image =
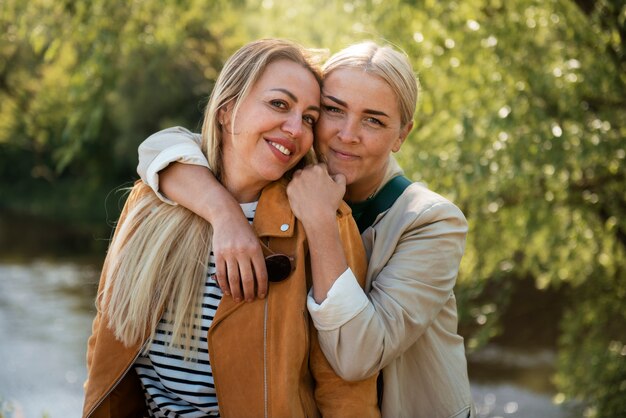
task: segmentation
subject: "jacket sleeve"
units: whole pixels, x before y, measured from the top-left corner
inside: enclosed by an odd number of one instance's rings
[[[200,147],[201,141],[201,136],[181,127],[173,127],[158,132],[152,135],[141,143],[138,150],[139,158],[137,172],[145,184],[151,187],[161,200],[172,205],[177,205],[172,201],[159,192],[159,172],[165,168],[171,163],[176,162],[203,166],[208,168],[208,162]]]
[[[98,331],[100,324],[100,317],[101,315],[99,309],[98,309],[95,317],[92,323],[92,333],[88,339],[87,348],[86,358],[87,372],[88,377],[90,372],[93,358],[93,354],[97,343]],[[84,389],[87,387],[88,380],[85,380],[83,385]]]
[[[349,380],[358,380],[374,375],[399,356],[418,340],[432,323],[452,295],[461,258],[464,252],[467,223],[461,211],[450,202],[437,202],[414,214],[408,212],[401,215],[415,217],[409,222],[398,220],[407,224],[396,242],[384,242],[390,254],[370,259],[370,263],[381,267],[374,274],[370,294],[361,293],[358,297],[368,301],[364,308],[339,320],[336,316],[326,318],[322,315],[312,315],[319,334],[320,345],[333,367],[339,375]],[[336,292],[332,303],[340,305],[345,297]],[[452,332],[456,332],[456,322],[449,324]]]
[[[377,373],[363,380],[351,382],[344,380],[337,375],[325,357],[320,347],[315,327],[310,321],[311,348],[310,357],[310,366],[315,382],[315,396],[318,409],[323,417],[380,417],[380,412],[378,407],[376,387]],[[347,214],[340,214],[338,221],[340,235],[348,264],[362,285],[364,284],[366,269],[366,258],[359,233],[352,217]]]
[[[95,305],[96,307],[96,314],[92,324],[92,333],[88,339],[86,356],[87,376],[89,377],[93,361],[94,353],[97,344],[99,332],[101,328],[101,320],[103,322],[101,305],[102,301],[102,293],[105,287],[105,283],[107,275],[107,271],[109,264],[109,257],[108,254],[104,261],[102,271],[100,276]],[[137,181],[128,198],[119,217],[115,231],[111,243],[115,240],[120,226],[127,217],[129,209],[135,200],[143,193],[148,193],[147,187],[138,187],[141,183]],[[83,387],[86,388],[89,380],[85,380]]]

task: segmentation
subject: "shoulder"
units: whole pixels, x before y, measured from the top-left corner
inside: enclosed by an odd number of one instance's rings
[[[456,205],[446,198],[439,194],[431,190],[422,183],[414,182],[406,188],[402,194],[380,220],[386,224],[390,223],[404,225],[405,227],[418,226],[439,221],[450,221],[467,226],[467,222],[463,213]]]
[[[431,190],[425,185],[422,183],[414,182],[407,188],[399,200],[402,203],[413,209],[419,209],[418,213],[438,208],[449,210],[458,213],[458,215],[464,217],[462,211],[451,201],[439,194]]]
[[[197,137],[201,137],[201,134],[195,133],[183,127],[179,126],[175,126],[173,127],[167,128],[153,134],[148,138],[157,138],[178,137],[183,136],[193,138]]]

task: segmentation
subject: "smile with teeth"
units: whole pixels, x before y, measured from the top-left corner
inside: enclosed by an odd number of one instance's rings
[[[291,151],[289,150],[285,147],[275,142],[269,141],[268,141],[270,145],[271,145],[283,154],[288,156],[291,155]]]

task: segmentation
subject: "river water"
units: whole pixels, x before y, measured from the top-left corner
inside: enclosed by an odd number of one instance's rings
[[[86,377],[85,358],[86,345],[94,312],[93,304],[101,260],[72,258],[52,255],[29,255],[17,257],[14,250],[5,246],[7,229],[0,224],[0,232],[5,236],[0,241],[0,328],[0,418],[67,418],[80,417],[82,409],[82,384]],[[536,349],[532,351],[499,347],[491,345],[470,357],[470,375],[473,395],[479,417],[552,418],[568,418],[582,416],[575,407],[554,404],[555,391],[550,382],[555,357],[552,349]]]

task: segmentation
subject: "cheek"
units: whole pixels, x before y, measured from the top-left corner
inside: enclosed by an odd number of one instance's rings
[[[373,136],[363,141],[367,148],[371,157],[378,159],[386,159],[392,151],[397,138],[393,135],[386,135],[382,136]]]
[[[315,139],[318,146],[321,146],[328,143],[333,136],[333,132],[335,132],[334,124],[325,117],[321,117],[319,121],[316,126],[315,133]]]
[[[301,144],[301,151],[302,155],[305,155],[313,145],[314,138],[313,133],[313,131],[309,131],[311,132],[304,136],[303,136]]]

